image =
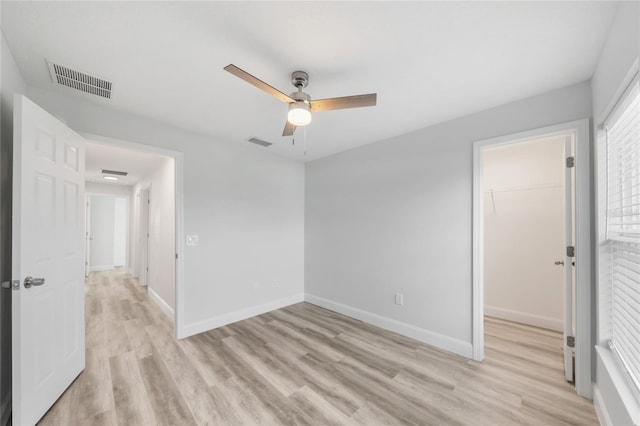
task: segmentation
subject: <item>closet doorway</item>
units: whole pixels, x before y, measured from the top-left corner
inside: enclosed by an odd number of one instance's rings
[[[588,181],[588,121],[584,120],[477,142],[474,146],[474,242],[473,328],[474,360],[485,359],[485,336],[487,340],[488,356],[507,356],[516,348],[521,349],[520,360],[532,359],[544,349],[552,355],[542,361],[556,370],[558,379],[574,383],[579,394],[589,397],[590,367],[590,289]]]
[[[483,153],[484,243],[484,275],[485,315],[561,332],[564,328],[565,187],[565,135],[488,148]]]

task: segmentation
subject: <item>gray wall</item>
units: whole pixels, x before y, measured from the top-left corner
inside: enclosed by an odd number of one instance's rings
[[[472,330],[472,142],[478,140],[591,117],[591,92],[589,83],[585,82],[451,121],[308,163],[306,167],[305,254],[305,292],[324,301],[345,307],[399,326],[434,343],[456,352],[470,355]],[[395,292],[404,294],[404,306],[394,305]]]
[[[182,152],[184,160],[184,233],[199,235],[199,245],[186,247],[184,241],[177,241],[184,249],[184,315],[186,334],[193,334],[235,320],[302,299],[304,282],[304,164],[273,155],[263,148],[241,141],[222,141],[141,117],[115,111],[83,100],[72,94],[68,96],[28,86],[27,96],[51,114],[63,118],[73,130]]]
[[[1,57],[0,102],[1,127],[0,134],[0,253],[0,281],[6,281],[11,279],[11,193],[13,126],[13,93],[25,93],[25,85],[15,63],[13,56],[2,34],[0,51]],[[11,294],[10,290],[0,290],[0,421],[4,421],[10,411],[11,373]]]

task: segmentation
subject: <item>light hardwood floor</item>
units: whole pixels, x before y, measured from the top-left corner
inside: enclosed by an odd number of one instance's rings
[[[119,272],[92,273],[86,284],[86,368],[41,421],[42,425],[216,425],[253,424],[270,425],[397,424],[496,425],[519,424],[544,425],[594,425],[598,423],[592,404],[578,396],[564,380],[561,353],[561,338],[558,333],[493,319],[486,320],[486,360],[479,363],[435,349],[416,341],[305,303],[295,305],[179,341],[172,338],[172,324],[129,275]]]

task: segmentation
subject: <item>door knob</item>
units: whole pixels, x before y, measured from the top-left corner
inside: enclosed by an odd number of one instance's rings
[[[561,265],[564,266],[564,261],[562,260],[560,261],[556,261],[555,260],[554,265],[559,265],[557,266]]]
[[[30,276],[27,276],[24,280],[24,287],[26,288],[30,288],[33,286],[40,286],[46,283],[44,278],[34,278]]]

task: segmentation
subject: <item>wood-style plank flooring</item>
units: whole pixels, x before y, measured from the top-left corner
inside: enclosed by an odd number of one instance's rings
[[[522,424],[539,425],[598,425],[592,403],[578,396],[564,380],[561,353],[561,336],[554,332],[493,319],[486,320],[486,360],[479,363],[435,349],[416,341],[306,303],[301,303],[179,341],[173,339],[173,325],[131,276],[121,272],[92,273],[86,284],[86,368],[41,421],[40,425],[293,425],[393,425],[397,424],[494,425]]]

